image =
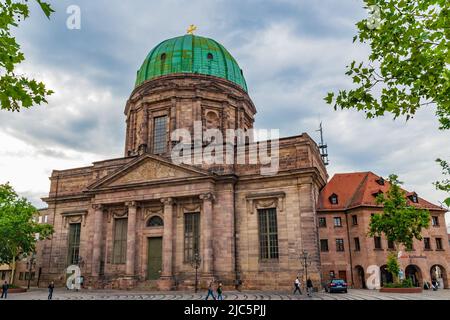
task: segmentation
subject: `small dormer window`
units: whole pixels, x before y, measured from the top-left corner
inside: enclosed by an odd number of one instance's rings
[[[337,195],[333,193],[329,198],[330,203],[334,205],[337,205],[338,203],[338,197]]]
[[[166,58],[166,53],[162,53],[161,56],[161,60],[165,60]]]
[[[382,194],[384,193],[380,190],[373,192],[372,194],[375,198],[379,196],[378,195]]]
[[[381,177],[375,181],[380,185],[384,185],[385,184],[385,180],[382,178],[384,177]]]
[[[414,193],[408,196],[408,197],[410,201],[414,203],[418,203],[418,197],[416,193]]]
[[[208,53],[207,55],[207,59],[209,60],[213,60],[213,54],[212,53]]]

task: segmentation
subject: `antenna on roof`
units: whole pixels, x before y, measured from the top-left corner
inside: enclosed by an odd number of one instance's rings
[[[327,144],[324,143],[323,137],[323,133],[322,122],[320,122],[319,130],[315,130],[319,132],[320,132],[320,142],[318,146],[320,150],[320,154],[323,162],[325,166],[329,165],[328,154],[327,148]]]

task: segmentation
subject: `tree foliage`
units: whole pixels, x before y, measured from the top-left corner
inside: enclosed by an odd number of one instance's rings
[[[400,269],[397,256],[395,253],[391,252],[388,256],[386,266],[386,270],[392,274],[394,282],[397,283],[398,281],[398,277]]]
[[[368,61],[362,62],[353,61],[347,68],[346,74],[351,77],[355,88],[348,90],[340,90],[337,95],[331,91],[325,99],[327,103],[334,104],[334,108],[349,109],[354,109],[365,112],[368,118],[378,117],[390,112],[395,117],[404,116],[408,119],[414,116],[418,109],[430,105],[436,105],[436,114],[440,123],[440,129],[450,129],[450,0],[364,0],[365,5],[373,10],[374,15],[379,14],[379,19],[374,23],[372,16],[357,22],[358,33],[353,40],[369,44],[371,49]]]
[[[381,236],[383,233],[387,239],[397,244],[402,244],[407,248],[411,248],[414,239],[422,240],[421,232],[423,228],[428,228],[430,221],[430,215],[428,210],[419,209],[408,204],[405,193],[400,186],[403,183],[398,180],[398,176],[394,175],[390,175],[388,180],[390,184],[389,190],[386,194],[380,193],[377,197],[376,203],[383,206],[383,214],[374,214],[371,218],[369,229],[369,236]]]
[[[23,75],[17,74],[15,70],[16,66],[25,60],[25,56],[20,50],[20,46],[11,32],[12,27],[18,27],[20,22],[29,17],[29,5],[28,1],[0,0],[0,99],[1,109],[12,111],[20,111],[21,108],[29,108],[36,104],[47,103],[46,98],[54,92],[47,89],[43,83]],[[48,19],[53,11],[49,3],[39,0],[35,0],[39,5]]]
[[[37,241],[36,236],[38,233],[40,241],[47,238],[53,233],[53,226],[48,224],[39,224],[32,219],[37,215],[37,209],[23,197],[19,197],[12,187],[8,183],[0,185],[0,263],[13,263],[21,254],[28,254],[35,251],[35,246]]]
[[[441,165],[443,174],[445,176],[447,176],[444,180],[436,182],[435,183],[436,188],[439,190],[446,192],[450,194],[450,165],[448,162],[441,159],[437,159],[436,162],[437,162]],[[445,204],[449,207],[450,207],[450,197],[448,197],[448,198],[444,200]]]

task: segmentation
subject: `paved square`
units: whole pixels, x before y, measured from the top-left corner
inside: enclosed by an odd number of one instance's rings
[[[229,291],[224,293],[224,300],[450,300],[450,290],[427,291],[417,294],[405,294],[381,293],[376,290],[370,290],[350,289],[347,294],[341,293],[336,293],[332,294],[323,292],[315,293],[311,298],[304,295],[295,295],[285,292],[247,291]],[[61,289],[56,289],[53,295],[53,300],[201,300],[205,298],[206,292],[203,291],[196,294],[192,292],[184,292],[178,291],[164,292],[106,290],[82,290],[77,292]],[[9,300],[47,300],[47,289],[33,289],[29,292],[23,293],[12,293],[7,296]]]

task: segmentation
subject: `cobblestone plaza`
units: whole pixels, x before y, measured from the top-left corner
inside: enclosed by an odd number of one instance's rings
[[[422,293],[410,294],[381,293],[377,290],[349,289],[348,294],[340,294],[336,293],[332,294],[323,292],[315,293],[310,298],[306,294],[300,295],[293,295],[287,292],[265,291],[229,291],[224,293],[224,300],[450,300],[450,290],[424,291]],[[201,300],[205,299],[206,292],[200,292],[196,293],[185,291],[169,292],[153,291],[155,292],[143,291],[103,290],[92,290],[70,291],[62,289],[57,289],[54,293],[54,300]],[[24,293],[9,294],[8,300],[47,300],[47,290],[41,289],[32,289],[31,291]]]

